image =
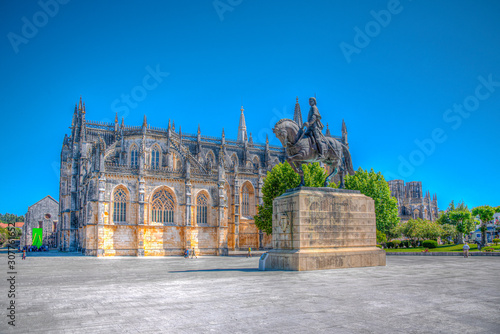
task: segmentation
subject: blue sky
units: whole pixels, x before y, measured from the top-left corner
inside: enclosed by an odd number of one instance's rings
[[[213,1],[52,1],[4,1],[0,3],[1,55],[0,118],[3,162],[0,168],[3,187],[0,200],[0,212],[24,214],[29,206],[48,194],[57,199],[60,151],[64,134],[69,132],[74,105],[81,95],[86,103],[88,120],[112,121],[116,112],[130,125],[141,125],[144,113],[152,126],[167,127],[169,117],[185,132],[195,133],[199,123],[203,134],[219,136],[223,126],[228,137],[236,138],[240,106],[244,106],[248,130],[253,133],[254,141],[264,141],[267,132],[272,143],[279,144],[270,129],[279,118],[292,117],[296,95],[306,118],[308,97],[316,95],[320,112],[334,134],[340,134],[342,118],[346,121],[354,166],[383,172],[387,179],[401,178],[407,181],[422,181],[424,189],[438,194],[439,207],[444,209],[451,200],[464,200],[470,207],[486,204],[499,205],[500,126],[500,3],[496,1],[300,1],[227,0]],[[150,72],[156,72],[157,80],[145,79]]]

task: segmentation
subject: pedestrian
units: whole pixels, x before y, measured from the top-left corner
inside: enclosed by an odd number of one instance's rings
[[[463,247],[463,250],[464,258],[468,258],[469,254],[469,251],[470,247],[466,241]]]
[[[478,244],[477,248],[478,246],[478,251],[480,251],[482,246],[482,243],[480,242],[478,242],[477,246]]]
[[[191,254],[192,252],[192,257],[190,258],[195,258],[196,257],[197,259],[197,256],[194,248],[192,248]]]
[[[250,257],[252,257],[251,251],[251,247],[248,248],[247,258]]]
[[[189,249],[186,249],[184,253],[184,258],[189,258]]]

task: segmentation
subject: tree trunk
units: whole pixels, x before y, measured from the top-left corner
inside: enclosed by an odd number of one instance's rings
[[[486,239],[487,227],[485,223],[483,221],[481,224],[481,238],[482,246],[484,247],[486,244]]]

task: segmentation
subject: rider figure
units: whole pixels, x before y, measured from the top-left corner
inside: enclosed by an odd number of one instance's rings
[[[309,99],[309,103],[311,107],[308,116],[307,122],[303,124],[303,127],[307,127],[307,132],[306,130],[305,135],[311,137],[313,140],[313,144],[315,144],[319,155],[319,159],[324,159],[324,155],[326,154],[328,149],[326,144],[325,139],[322,133],[323,125],[321,122],[321,116],[316,105],[316,100],[313,96]]]

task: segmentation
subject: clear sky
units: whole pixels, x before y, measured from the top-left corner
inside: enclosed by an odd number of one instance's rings
[[[346,122],[354,166],[380,171],[389,179],[400,178],[406,181],[422,181],[424,189],[438,194],[439,207],[445,209],[451,200],[463,200],[471,207],[485,204],[500,205],[500,130],[500,1],[433,1],[429,0],[373,1],[267,1],[261,0],[151,1],[120,1],[43,0],[38,1],[4,1],[0,2],[1,68],[0,104],[2,188],[0,202],[0,212],[24,214],[29,206],[48,194],[58,199],[60,152],[64,135],[69,132],[74,105],[81,95],[86,103],[88,120],[113,121],[116,112],[130,125],[141,125],[144,113],[152,126],[167,127],[169,117],[185,132],[195,133],[200,123],[203,135],[220,136],[223,126],[227,137],[236,138],[240,106],[244,106],[248,131],[253,133],[254,141],[263,142],[268,132],[271,143],[279,144],[270,130],[279,118],[292,118],[296,95],[306,118],[308,97],[316,95],[320,112],[334,134],[340,134],[342,118]]]

